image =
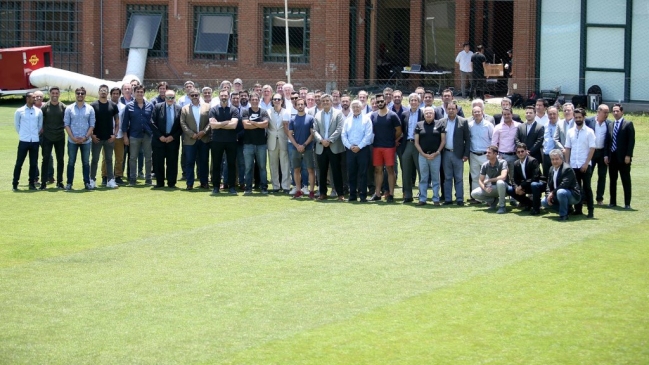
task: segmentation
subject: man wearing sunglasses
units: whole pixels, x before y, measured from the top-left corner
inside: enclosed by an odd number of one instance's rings
[[[82,87],[75,90],[76,99],[75,103],[66,107],[64,118],[64,123],[65,129],[68,135],[68,154],[67,177],[66,191],[72,190],[75,166],[78,151],[81,150],[82,167],[84,184],[86,190],[94,190],[94,188],[90,183],[90,165],[89,160],[93,130],[95,126],[95,112],[93,108],[85,102],[86,90]]]
[[[267,130],[267,143],[272,185],[275,192],[281,190],[290,191],[289,159],[288,150],[288,124],[291,118],[290,112],[282,107],[283,97],[279,93],[275,93],[272,99],[273,105],[272,109],[267,110],[270,119]],[[281,169],[281,183],[280,180],[280,167]]]
[[[198,90],[191,88],[189,95],[192,101],[190,105],[183,106],[180,117],[180,124],[184,134],[183,139],[183,147],[185,151],[186,160],[184,169],[187,174],[187,183],[186,190],[193,190],[195,178],[194,173],[196,164],[198,164],[198,170],[200,185],[201,189],[209,189],[209,183],[208,177],[209,173],[209,166],[208,166],[210,146],[210,137],[211,137],[209,121],[210,104],[200,102]],[[213,89],[208,88],[210,98]],[[203,87],[203,96],[206,97],[206,91]]]
[[[528,146],[524,143],[518,143],[516,151],[518,159],[514,164],[513,184],[507,187],[507,191],[508,195],[523,205],[523,211],[531,210],[530,215],[536,215],[540,214],[541,195],[545,188],[545,183],[541,181],[540,162],[536,159],[528,154]],[[527,196],[527,194],[532,194],[531,201]]]
[[[152,139],[153,167],[156,179],[156,184],[154,188],[164,188],[165,176],[167,181],[168,187],[175,189],[178,175],[178,159],[181,133],[180,120],[181,108],[175,102],[175,93],[172,89],[165,92],[165,102],[156,104],[154,108],[151,121]],[[196,95],[198,93],[193,93],[189,96]]]
[[[103,151],[105,158],[107,183],[105,183],[108,188],[114,188],[118,187],[114,178],[113,160],[112,160],[115,141],[119,127],[119,110],[116,104],[108,99],[109,89],[107,85],[100,85],[99,90],[99,99],[90,104],[94,110],[96,121],[92,136],[92,159],[90,177],[90,183],[92,188],[96,187],[95,181],[97,173],[99,159]]]

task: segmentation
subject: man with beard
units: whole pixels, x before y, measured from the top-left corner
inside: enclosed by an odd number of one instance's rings
[[[582,200],[575,205],[575,215],[579,215],[583,214],[582,210],[583,200],[585,200],[588,208],[588,218],[594,218],[594,208],[593,195],[591,186],[592,170],[591,162],[596,146],[596,139],[594,131],[584,125],[585,111],[579,107],[574,112],[575,127],[571,128],[567,133],[564,154],[564,159],[572,168],[575,172],[576,179],[583,193]]]

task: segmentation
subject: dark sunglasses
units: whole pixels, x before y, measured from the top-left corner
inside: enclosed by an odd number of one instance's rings
[[[300,97],[291,97],[291,100],[296,100]]]
[[[190,97],[197,97],[200,95],[198,94],[190,94]]]
[[[168,100],[174,100],[175,98],[175,96],[165,96],[165,99]]]
[[[76,92],[76,95],[81,96],[79,95],[84,95],[87,93],[83,92]]]
[[[276,101],[280,101],[283,99],[279,98],[274,98],[271,100]]]

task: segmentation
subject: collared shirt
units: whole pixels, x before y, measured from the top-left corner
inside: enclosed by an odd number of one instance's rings
[[[557,186],[557,181],[559,170],[559,169],[552,167],[553,171],[553,179],[555,190]]]
[[[31,108],[24,105],[16,110],[14,117],[14,126],[19,136],[19,140],[25,142],[39,142],[39,133],[43,125],[43,114],[40,109],[33,106]]]
[[[524,179],[528,179],[526,177],[525,167],[528,160],[528,156],[527,158],[526,156],[523,162],[521,162],[521,168],[523,176]]]
[[[200,113],[201,105],[195,105],[191,104],[190,108],[196,122],[197,126],[197,128],[200,128]]]
[[[494,129],[492,141],[492,145],[498,146],[499,152],[511,153],[515,151],[515,139],[517,132],[518,126],[521,124],[512,120],[511,126],[507,126],[507,124],[503,122],[498,124]]]
[[[330,122],[331,122],[332,111],[330,110],[328,113],[323,110],[321,114],[323,119],[325,130],[323,138],[328,139],[330,134],[329,133]]]
[[[574,118],[569,120],[564,119],[560,120],[564,122],[564,129],[566,133],[569,129],[570,129],[574,127],[575,123],[574,122]]]
[[[565,147],[570,149],[570,164],[572,168],[580,168],[587,161],[590,149],[596,147],[595,141],[596,139],[594,131],[583,124],[581,129],[575,128],[570,129],[567,133]]]
[[[549,155],[550,151],[555,148],[555,142],[553,137],[555,133],[557,126],[558,122],[554,124],[550,123],[549,122],[545,129],[544,134],[543,150],[543,154],[548,155]]]
[[[125,108],[125,104],[122,103],[118,101],[117,105],[119,113],[118,112],[119,117],[119,121],[122,121],[123,119]],[[122,139],[123,137],[123,132],[120,127],[116,136],[117,139]],[[113,121],[113,123],[113,129],[115,126]]]
[[[471,138],[471,144],[470,148],[471,152],[484,153],[491,144],[494,128],[493,124],[484,119],[479,123],[474,120],[469,121],[469,126]]]
[[[150,126],[153,110],[153,106],[151,103],[144,101],[142,107],[135,101],[128,103],[125,108],[121,128],[122,131],[128,133],[129,138],[144,138],[145,134],[152,135],[151,127]]]
[[[398,110],[394,107],[394,106],[388,109],[391,111],[392,111],[397,114],[397,115],[400,119],[402,115],[405,110],[405,109],[402,104]]]
[[[338,110],[342,110],[342,106],[340,103],[339,105],[335,106],[337,105],[332,105],[332,109]]]
[[[363,115],[372,113],[372,109],[370,105],[366,104],[361,110],[361,111]],[[391,107],[390,108],[391,110]]]
[[[606,120],[605,120],[601,122],[595,121],[595,127],[596,145],[596,149],[600,149],[605,147],[605,141],[607,132],[608,133],[607,129]]]
[[[81,137],[85,138],[89,129],[95,127],[95,111],[89,104],[85,103],[79,109],[77,102],[66,107],[64,118],[64,123],[65,127],[70,127],[73,136],[77,138]],[[87,139],[83,144],[91,143],[91,139]],[[74,142],[70,136],[67,141],[74,143]]]
[[[473,70],[472,62],[471,61],[471,57],[473,56],[473,52],[471,51],[467,52],[463,50],[458,53],[458,54],[455,60],[459,65],[460,71],[465,72],[472,72]]]
[[[544,127],[549,123],[549,119],[547,113],[540,117],[539,117],[535,115],[535,121],[540,125]]]
[[[414,139],[415,129],[419,121],[418,118],[418,110],[414,111],[414,113],[411,109],[408,124],[408,132],[407,139]]]
[[[372,123],[369,117],[361,114],[355,117],[352,113],[344,122],[341,135],[341,139],[344,146],[348,149],[355,145],[362,149],[372,143],[373,135],[373,128]]]
[[[456,121],[456,119],[450,120],[449,118],[445,127],[446,133],[446,141],[445,148],[449,149],[450,150],[454,149],[454,145],[453,141],[455,129]]]
[[[273,109],[273,104],[272,97],[267,104],[262,98],[260,101],[259,107],[266,110],[270,114],[271,109]]]
[[[177,100],[177,105],[181,107],[182,108],[183,106],[191,104],[191,99],[188,94],[184,95]]]

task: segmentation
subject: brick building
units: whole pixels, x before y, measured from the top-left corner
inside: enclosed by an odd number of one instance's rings
[[[126,69],[128,50],[122,48],[128,26],[155,31],[146,62],[145,82],[164,80],[177,85],[190,78],[201,86],[241,77],[246,87],[255,82],[270,83],[286,78],[284,27],[284,1],[220,0],[66,0],[46,1],[42,0],[0,1],[0,47],[53,44],[55,66],[97,77],[115,80],[121,79]],[[351,86],[382,85],[391,75],[390,71],[415,63],[457,71],[454,59],[463,42],[488,45],[497,64],[508,49],[514,49],[514,71],[519,93],[526,94],[535,88],[537,71],[536,48],[536,0],[299,0],[290,0],[288,4],[292,83],[313,88],[346,88]]]

